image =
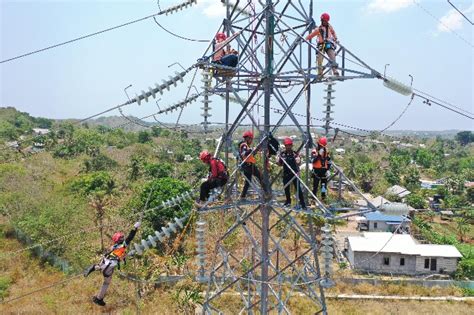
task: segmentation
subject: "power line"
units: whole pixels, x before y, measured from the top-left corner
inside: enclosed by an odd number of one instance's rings
[[[474,120],[474,116],[471,116],[467,114],[461,112],[448,106],[435,101],[424,96],[416,93],[414,93],[412,94],[421,98],[425,100],[422,102],[430,106],[432,105],[430,104],[435,104],[439,106],[449,110],[463,116],[472,120]]]
[[[443,22],[420,4],[416,0],[412,0],[413,2],[414,3],[427,14],[430,16],[442,25],[447,29],[454,34],[460,39],[473,48],[474,48],[474,45],[458,33],[452,29]]]
[[[434,96],[422,91],[417,89],[412,89],[417,92],[425,95],[428,96],[428,97],[443,103],[450,106],[458,109],[468,114],[473,115],[474,115],[474,113],[466,110],[460,107],[448,102],[438,98]]]
[[[450,2],[452,1],[448,0],[446,1],[460,14],[472,25],[474,25],[474,23],[460,10],[452,3]]]
[[[1,304],[6,304],[16,300],[21,299],[28,296],[41,291],[51,288],[55,286],[63,284],[84,275],[80,273],[62,280],[60,281],[55,282],[51,284],[34,290],[26,293],[7,300],[1,302]]]
[[[38,53],[55,48],[75,42],[81,40],[114,30],[120,28],[140,22],[156,16],[160,15],[160,12],[144,17],[112,27],[96,32],[92,33],[82,36],[63,42],[50,46],[20,55],[7,59],[0,61],[0,64],[8,62],[25,57]]]

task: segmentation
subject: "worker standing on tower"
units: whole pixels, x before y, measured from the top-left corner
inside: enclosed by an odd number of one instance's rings
[[[313,149],[311,155],[313,178],[313,193],[316,197],[317,193],[319,184],[321,183],[321,199],[325,200],[327,192],[327,180],[329,176],[329,171],[331,167],[331,160],[329,152],[327,149],[327,137],[321,137],[318,141],[317,148]]]
[[[251,146],[254,136],[251,131],[246,131],[243,135],[244,141],[240,142],[239,147],[239,152],[240,158],[242,162],[242,166],[243,173],[246,178],[244,186],[241,195],[241,199],[245,199],[253,176],[255,176],[259,181],[262,187],[264,187],[261,174],[259,170],[255,165],[256,161],[254,154],[256,150],[254,150]]]
[[[338,76],[339,74],[337,70],[336,57],[336,45],[338,42],[337,36],[335,31],[331,24],[329,23],[330,17],[328,13],[323,13],[321,16],[321,25],[319,26],[305,38],[310,41],[314,37],[318,36],[318,47],[319,51],[317,55],[318,75],[321,76],[323,75],[323,54],[326,53],[331,61],[332,65],[332,71],[334,76]]]
[[[284,206],[291,206],[291,182],[293,181],[299,200],[302,209],[306,209],[303,193],[300,186],[299,179],[295,175],[299,175],[299,164],[301,163],[301,159],[298,153],[293,150],[293,140],[287,136],[284,141],[285,150],[279,154],[277,162],[278,165],[283,166],[283,183],[285,187],[285,191],[286,201]]]

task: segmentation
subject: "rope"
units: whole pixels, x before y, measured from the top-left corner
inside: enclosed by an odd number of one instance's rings
[[[397,122],[398,122],[405,113],[411,104],[414,98],[415,94],[412,94],[412,95],[409,102],[404,109],[396,119],[386,127],[380,131],[378,132],[382,133],[386,131],[386,130],[390,128]]]
[[[157,25],[158,26],[166,32],[173,36],[178,38],[181,39],[193,42],[210,42],[210,40],[199,39],[195,39],[182,36],[175,33],[171,31],[164,27],[157,21],[155,16],[153,16],[153,19],[154,21]]]

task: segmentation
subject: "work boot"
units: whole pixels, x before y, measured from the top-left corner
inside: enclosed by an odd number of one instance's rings
[[[95,296],[92,299],[92,301],[96,304],[100,306],[104,306],[107,304],[102,300],[104,299],[100,299]]]
[[[95,266],[94,264],[90,266],[85,270],[84,275],[84,277],[86,277],[91,273],[94,271],[95,271]]]
[[[200,202],[202,201],[196,200],[194,203],[197,208],[202,208],[203,204]]]

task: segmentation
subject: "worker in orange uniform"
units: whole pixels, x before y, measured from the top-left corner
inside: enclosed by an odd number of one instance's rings
[[[326,198],[327,190],[327,180],[329,176],[329,171],[331,167],[331,160],[329,152],[327,149],[327,137],[322,137],[318,140],[317,147],[313,149],[311,154],[313,183],[313,193],[316,197],[317,193],[319,184],[321,184],[321,197],[323,200]]]
[[[286,201],[284,206],[291,206],[291,182],[293,181],[299,200],[302,209],[305,209],[306,207],[302,190],[300,184],[299,179],[295,176],[299,174],[299,164],[301,163],[301,159],[298,153],[293,150],[293,141],[290,137],[285,138],[283,143],[285,147],[285,150],[279,154],[277,161],[278,166],[283,166],[283,183],[285,187],[285,191]]]
[[[253,175],[257,178],[262,186],[263,188],[262,178],[261,174],[258,168],[256,166],[255,151],[251,146],[254,136],[251,131],[246,131],[243,135],[244,141],[241,142],[239,146],[239,154],[242,161],[242,165],[241,165],[243,173],[246,178],[244,186],[241,195],[241,199],[245,199]]]
[[[212,57],[212,62],[217,64],[221,64],[225,66],[236,67],[238,62],[238,52],[235,50],[229,47],[226,49],[225,41],[227,38],[226,34],[222,32],[217,33],[215,38],[216,42],[214,48],[214,53]]]
[[[321,25],[319,26],[305,38],[310,41],[314,37],[318,36],[318,47],[319,51],[317,55],[318,75],[321,76],[323,75],[323,69],[322,65],[323,61],[323,53],[326,53],[331,61],[332,65],[332,69],[333,75],[338,76],[339,72],[337,71],[336,56],[336,45],[338,41],[336,33],[333,27],[329,24],[330,17],[328,13],[323,13],[321,16]]]
[[[129,246],[135,236],[137,231],[141,224],[141,222],[139,221],[134,224],[133,228],[125,239],[123,232],[116,232],[112,237],[113,244],[108,252],[104,256],[99,264],[95,264],[86,269],[84,276],[86,277],[94,271],[101,270],[104,277],[104,280],[102,286],[97,295],[93,296],[92,301],[96,304],[102,306],[106,305],[104,298],[111,282],[113,273],[116,266],[120,271],[120,262],[125,261],[127,247]]]
[[[195,202],[197,207],[202,207],[203,203],[207,201],[209,197],[210,191],[212,189],[224,186],[227,182],[228,178],[228,174],[226,166],[223,161],[218,158],[214,158],[207,150],[201,152],[199,157],[202,162],[209,165],[209,175],[207,180],[201,184],[200,191],[200,198],[199,202]]]

